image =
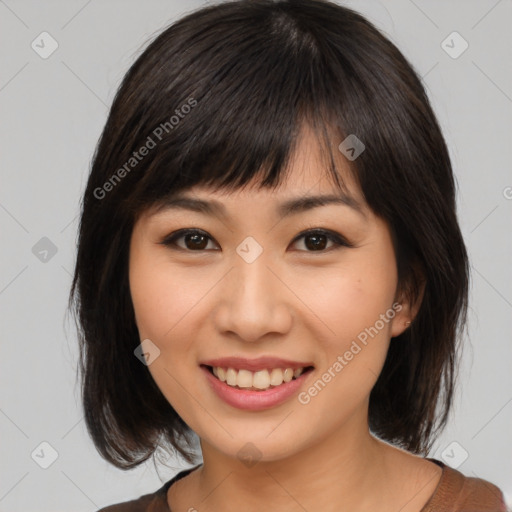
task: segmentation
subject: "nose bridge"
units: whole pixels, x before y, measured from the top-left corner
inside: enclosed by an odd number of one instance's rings
[[[233,279],[235,288],[235,295],[243,302],[249,301],[255,309],[266,306],[268,300],[276,299],[273,294],[269,293],[273,283],[271,282],[273,276],[268,267],[268,259],[266,255],[261,255],[251,261],[245,260],[242,256],[235,260],[235,266]]]
[[[237,255],[234,259],[235,266],[232,278],[233,288],[229,291],[232,293],[233,301],[232,307],[238,307],[250,310],[256,322],[258,316],[262,322],[265,316],[276,306],[276,301],[279,294],[275,288],[274,277],[268,267],[269,263],[269,256],[268,251],[264,251],[254,246],[254,242],[249,241],[241,244],[237,249]]]
[[[247,236],[236,248],[236,255],[233,255],[233,263],[235,267],[233,279],[235,288],[233,295],[244,301],[253,302],[254,308],[265,306],[269,288],[272,284],[269,277],[273,275],[268,268],[270,261],[270,250],[265,250],[261,244],[252,236]]]

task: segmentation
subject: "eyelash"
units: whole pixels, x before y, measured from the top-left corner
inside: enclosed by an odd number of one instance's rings
[[[326,249],[315,251],[302,250],[298,252],[321,253],[325,253],[345,247],[354,247],[354,245],[350,243],[342,236],[338,233],[328,230],[317,228],[315,229],[309,229],[299,233],[292,243],[295,243],[302,238],[313,235],[322,235],[328,238],[328,240],[334,243],[334,246]],[[166,236],[160,243],[161,244],[174,250],[181,250],[187,252],[202,252],[210,249],[191,250],[183,247],[177,246],[176,241],[189,234],[201,235],[213,240],[206,232],[198,229],[181,229]]]

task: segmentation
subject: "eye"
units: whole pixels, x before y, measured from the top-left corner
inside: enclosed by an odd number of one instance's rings
[[[301,233],[293,240],[292,245],[303,239],[306,250],[299,252],[327,252],[342,246],[349,247],[354,247],[345,238],[338,233],[322,229],[311,229]],[[160,244],[173,248],[173,246],[186,251],[198,252],[199,251],[208,250],[208,243],[213,240],[206,232],[196,229],[182,229],[168,235]],[[332,245],[326,248],[329,241]],[[177,242],[183,240],[183,245]]]
[[[210,236],[206,232],[196,229],[182,229],[168,235],[160,244],[167,246],[176,246],[181,249],[185,250],[200,251],[205,250],[208,244],[208,240],[212,240]],[[178,244],[177,241],[183,239],[185,246]]]
[[[313,229],[301,233],[294,239],[294,243],[304,238],[304,245],[308,250],[305,252],[327,252],[338,248],[342,246],[349,247],[353,246],[343,237],[338,233],[322,229]],[[333,245],[325,251],[328,242],[331,242]]]

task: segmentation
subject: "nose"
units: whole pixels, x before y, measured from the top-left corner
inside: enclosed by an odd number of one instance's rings
[[[215,319],[216,327],[221,335],[234,335],[243,342],[256,342],[262,339],[266,334],[284,334],[290,330],[292,322],[292,317],[288,300],[292,294],[280,277],[278,272],[262,255],[250,264],[237,256],[234,260],[234,267],[224,278],[222,284],[218,290],[220,298],[216,310]]]

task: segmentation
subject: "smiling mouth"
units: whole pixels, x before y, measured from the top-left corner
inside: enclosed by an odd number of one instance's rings
[[[243,369],[226,368],[215,366],[201,365],[219,380],[227,385],[236,389],[251,391],[265,391],[297,379],[301,376],[313,370],[313,366],[309,366],[295,369],[289,368],[273,368],[254,371]]]

